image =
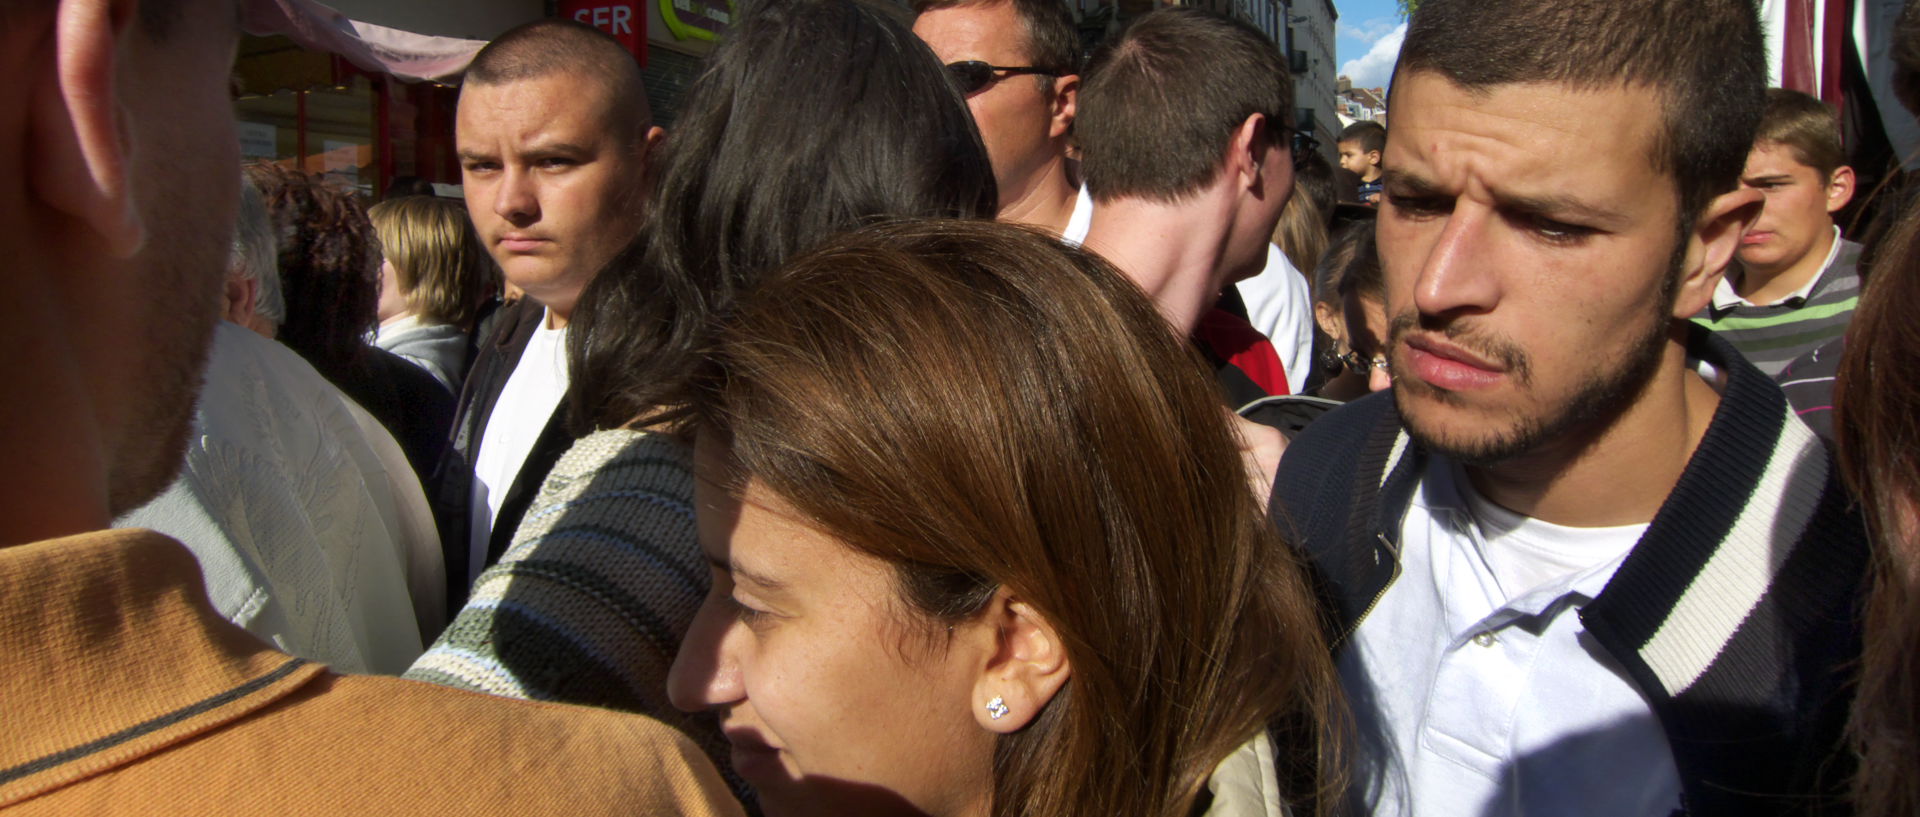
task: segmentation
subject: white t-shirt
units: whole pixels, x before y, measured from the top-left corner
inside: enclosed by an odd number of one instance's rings
[[[485,568],[489,542],[500,507],[532,449],[564,397],[569,383],[565,346],[566,330],[550,328],[550,310],[534,333],[505,386],[483,432],[476,461],[470,508],[471,531],[468,576],[474,576]]]
[[[1352,701],[1364,753],[1380,762],[1362,765],[1363,813],[1382,815],[1667,815],[1679,806],[1680,781],[1664,731],[1646,700],[1617,663],[1585,631],[1577,611],[1600,593],[1644,533],[1646,525],[1578,529],[1527,519],[1477,496],[1457,466],[1433,456],[1401,526],[1401,572],[1360,625],[1339,660],[1342,679]]]
[[[1077,194],[1074,208],[1062,236],[1063,240],[1068,244],[1076,247],[1082,245],[1089,231],[1093,204],[1086,186],[1082,185]]]
[[[1270,339],[1284,368],[1290,394],[1300,394],[1311,365],[1313,316],[1308,282],[1276,245],[1269,243],[1267,265],[1261,273],[1235,284],[1245,305],[1250,324]]]

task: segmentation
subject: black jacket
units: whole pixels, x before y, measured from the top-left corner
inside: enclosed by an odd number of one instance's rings
[[[464,604],[476,574],[469,573],[470,509],[475,465],[487,424],[507,383],[536,330],[544,322],[544,307],[528,299],[502,309],[494,334],[481,344],[462,391],[449,442],[434,475],[431,493],[446,562],[449,614],[456,614]],[[574,441],[564,422],[564,401],[545,426],[506,495],[490,535],[486,565],[492,565],[505,552],[520,521],[554,463]]]
[[[1720,404],[1697,450],[1644,535],[1600,595],[1578,613],[1583,626],[1625,670],[1649,702],[1669,740],[1681,780],[1685,813],[1696,815],[1846,813],[1842,792],[1851,769],[1841,738],[1851,697],[1849,666],[1861,652],[1858,612],[1868,553],[1863,521],[1834,472],[1827,448],[1795,418],[1777,386],[1723,341],[1694,326],[1688,350],[1729,375]],[[1337,648],[1398,576],[1401,524],[1429,454],[1403,430],[1390,390],[1363,398],[1322,417],[1289,445],[1276,478],[1272,516],[1282,533],[1307,553]]]

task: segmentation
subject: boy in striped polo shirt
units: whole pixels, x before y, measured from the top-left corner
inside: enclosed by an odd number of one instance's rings
[[[1831,215],[1850,201],[1856,184],[1853,170],[1845,165],[1837,118],[1830,107],[1808,94],[1777,88],[1769,90],[1767,108],[1740,184],[1761,191],[1765,197],[1764,211],[1742,238],[1736,258],[1717,287],[1711,304],[1693,319],[1722,336],[1765,373],[1775,377],[1796,358],[1842,335],[1857,301],[1859,282],[1856,267],[1862,246],[1842,238]]]

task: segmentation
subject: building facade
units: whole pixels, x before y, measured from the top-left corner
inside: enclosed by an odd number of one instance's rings
[[[1336,96],[1335,29],[1338,13],[1331,0],[1294,0],[1286,19],[1290,31],[1291,50],[1289,54],[1294,72],[1299,126],[1312,133],[1321,146],[1321,153],[1332,163],[1336,155],[1334,143],[1340,128]]]

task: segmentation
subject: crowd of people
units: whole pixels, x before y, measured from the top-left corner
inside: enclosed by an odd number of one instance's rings
[[[238,163],[227,91],[234,41],[254,8],[236,0],[29,0],[0,4],[0,152],[14,165],[0,201],[13,266],[0,481],[0,808],[27,814],[807,814],[1247,816],[1920,814],[1920,334],[1899,310],[1920,297],[1920,213],[1878,198],[1894,228],[1874,237],[1843,230],[1858,185],[1832,105],[1766,84],[1764,36],[1749,0],[1425,0],[1409,18],[1385,125],[1359,122],[1338,134],[1336,167],[1299,128],[1287,62],[1254,27],[1180,5],[1145,13],[1087,53],[1061,0],[923,0],[908,15],[859,0],[753,0],[708,56],[670,131],[654,125],[639,65],[611,36],[566,20],[528,22],[491,41],[464,71],[455,126],[462,200],[397,183],[378,202],[282,163]],[[1920,0],[1895,35],[1900,91],[1920,110]]]

